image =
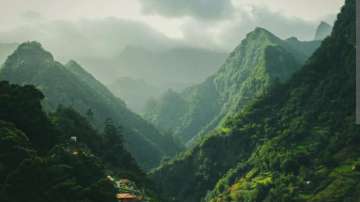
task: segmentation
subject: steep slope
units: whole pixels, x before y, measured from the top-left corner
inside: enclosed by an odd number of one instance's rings
[[[125,102],[128,107],[135,112],[140,113],[143,111],[146,103],[149,99],[159,97],[162,91],[160,88],[156,87],[141,79],[135,79],[127,77],[123,77],[118,79],[112,83],[108,85],[108,88],[117,96],[122,98]]]
[[[299,69],[306,59],[319,45],[320,41],[308,42],[300,42],[295,38],[291,38],[287,40],[282,40],[263,28],[257,28],[246,37],[242,42],[230,55],[217,73],[210,77],[204,82],[186,89],[180,94],[175,96],[171,99],[172,103],[167,103],[166,99],[169,95],[164,95],[164,98],[145,110],[144,117],[158,127],[167,130],[173,130],[174,134],[179,137],[185,142],[187,142],[198,135],[207,132],[221,124],[227,117],[240,110],[250,102],[270,89],[272,85],[286,81],[295,72]],[[182,103],[185,102],[185,107],[179,107],[176,103]],[[182,99],[178,101],[172,101],[178,98]],[[174,112],[178,107],[179,111],[175,113]]]
[[[70,60],[65,66],[67,70],[68,70],[77,76],[78,80],[79,79],[86,84],[94,91],[101,94],[103,98],[109,98],[113,97],[112,93],[100,82],[92,75],[82,68],[76,61]],[[122,101],[120,100],[119,100],[120,102]]]
[[[116,97],[91,75],[74,62],[68,63],[66,67],[55,61],[52,55],[43,49],[39,43],[35,42],[28,42],[20,45],[16,51],[8,58],[0,72],[0,80],[7,80],[13,83],[22,84],[33,84],[45,94],[44,104],[47,110],[53,111],[60,105],[67,106],[71,106],[85,116],[90,110],[94,116],[93,124],[98,128],[102,128],[105,119],[109,118],[113,119],[115,123],[123,128],[125,135],[127,147],[142,167],[148,169],[158,164],[163,156],[171,156],[177,151],[178,147],[171,138],[162,134],[150,124],[127,109],[123,101]]]
[[[243,201],[251,202],[260,201],[298,201],[325,202],[358,201],[360,197],[360,127],[355,124],[355,32],[355,0],[346,0],[346,4],[337,20],[331,37],[326,39],[302,69],[297,73],[285,84],[277,86],[267,94],[260,98],[236,117],[227,121],[222,130],[213,135],[208,137],[190,151],[154,171],[153,176],[162,192],[171,201],[178,201],[197,202],[202,200],[214,202]]]
[[[86,119],[70,108],[60,108],[49,116],[41,109],[41,101],[45,96],[33,86],[25,86],[11,85],[3,80],[0,84],[0,159],[1,163],[0,176],[0,201],[11,202],[31,200],[41,202],[52,201],[56,202],[73,201],[102,201],[115,202],[115,194],[119,192],[116,185],[107,176],[114,178],[125,178],[133,180],[140,188],[144,189],[144,195],[153,197],[151,185],[145,174],[141,171],[130,154],[124,148],[121,136],[116,130],[107,130],[116,126],[107,123],[103,135],[96,131]],[[76,141],[69,140],[73,136],[77,137]]]
[[[321,22],[319,26],[317,28],[314,39],[317,40],[322,40],[324,39],[331,34],[332,28],[332,26],[325,22]]]
[[[8,56],[15,50],[18,45],[19,44],[13,43],[0,43],[0,64],[3,64]]]

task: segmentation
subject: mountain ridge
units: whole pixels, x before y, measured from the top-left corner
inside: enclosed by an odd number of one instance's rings
[[[193,141],[196,137],[213,129],[223,121],[228,116],[245,106],[249,101],[265,92],[275,82],[283,82],[289,78],[291,74],[295,72],[316,47],[320,45],[320,41],[310,42],[301,42],[297,40],[282,40],[264,28],[258,28],[246,35],[245,39],[230,54],[221,67],[216,73],[209,77],[202,83],[195,85],[184,90],[179,94],[187,103],[187,108],[180,117],[178,113],[169,120],[173,120],[172,124],[168,122],[169,116],[166,111],[171,111],[179,106],[171,106],[171,104],[164,104],[169,107],[167,110],[162,107],[161,104],[153,105],[152,108],[144,112],[144,117],[158,127],[167,130],[173,130],[175,136],[179,136],[184,142]],[[166,121],[161,119],[162,116],[167,117]]]
[[[34,84],[39,89],[44,92],[46,98],[43,103],[48,111],[54,111],[60,105],[67,106],[71,106],[85,116],[90,109],[95,116],[94,123],[97,128],[102,128],[105,119],[112,118],[115,122],[123,127],[125,133],[126,145],[128,149],[142,167],[148,169],[158,164],[162,157],[174,155],[179,147],[171,138],[162,134],[150,124],[143,120],[140,116],[136,115],[127,109],[123,101],[117,97],[113,96],[111,92],[80,66],[74,67],[68,66],[77,64],[70,61],[67,68],[58,62],[56,62],[50,52],[44,50],[39,42],[28,42],[20,45],[8,59],[4,64],[0,72],[0,79],[19,84]],[[136,146],[140,144],[142,147]]]
[[[336,22],[332,35],[323,42],[320,48],[316,50],[299,72],[295,73],[291,79],[285,83],[276,86],[266,94],[257,99],[242,112],[227,120],[220,130],[214,132],[203,139],[189,151],[183,153],[176,158],[164,164],[152,172],[152,177],[156,182],[163,195],[171,201],[180,201],[195,202],[199,201],[214,202],[221,201],[225,202],[236,201],[242,202],[269,201],[299,201],[322,202],[355,201],[359,199],[360,156],[359,144],[360,146],[359,126],[355,125],[355,73],[356,69],[355,60],[355,0],[347,0]]]

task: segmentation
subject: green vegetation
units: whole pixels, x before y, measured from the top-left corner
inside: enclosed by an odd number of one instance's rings
[[[35,42],[28,42],[20,45],[14,53],[10,55],[0,71],[0,80],[6,80],[20,85],[27,84],[31,84],[35,86],[44,93],[45,97],[43,104],[47,112],[54,112],[59,105],[73,108],[84,116],[88,116],[90,111],[92,118],[91,122],[98,130],[102,129],[104,121],[108,118],[112,119],[116,125],[122,125],[126,148],[130,151],[142,168],[149,169],[159,164],[162,158],[168,156],[172,156],[179,151],[180,147],[170,136],[162,134],[150,124],[145,121],[139,116],[128,110],[123,101],[113,95],[110,91],[79,65],[75,61],[71,61],[65,66],[55,61],[53,57],[49,52],[45,51],[39,43]],[[24,117],[25,122],[29,120]]]
[[[51,201],[61,202],[70,201],[78,202],[104,201],[115,202],[115,196],[118,191],[114,183],[107,178],[108,174],[117,178],[126,178],[132,180],[140,188],[145,190],[145,194],[151,197],[151,201],[155,200],[150,182],[131,156],[124,148],[121,131],[109,120],[105,123],[104,134],[97,132],[85,118],[80,115],[73,109],[61,107],[48,117],[42,110],[40,103],[44,97],[42,93],[31,86],[25,86],[11,85],[4,81],[0,83],[0,162],[0,197],[4,202],[30,201],[46,202]]]
[[[114,95],[74,60],[62,65],[37,42],[27,42],[20,45],[8,58],[0,70],[0,95],[0,202],[34,201],[39,202],[116,202],[118,197],[130,196],[151,202],[345,202],[360,201],[360,126],[355,125],[356,58],[355,0],[347,0],[329,37],[324,37],[329,33],[330,27],[322,22],[315,37],[324,41],[303,42],[293,38],[282,40],[263,28],[257,28],[246,37],[227,59],[218,72],[201,83],[186,89],[179,93],[170,89],[158,100],[148,100],[144,116],[148,122],[128,109],[124,101]],[[203,64],[219,61],[223,53],[191,49],[176,49],[164,52],[141,50],[135,47],[127,47],[119,60],[132,67],[149,65],[149,78],[160,75],[158,71],[173,71],[188,62],[192,63],[179,74],[188,75],[189,68],[194,71],[194,80],[201,74],[193,69],[199,61]],[[138,102],[131,107],[138,109],[153,93],[150,86],[147,92],[122,92]],[[182,149],[177,139],[191,146],[184,153],[176,154]],[[175,55],[194,59],[177,64]],[[0,45],[0,61],[3,53],[14,45]],[[144,172],[151,170],[149,176]],[[208,62],[203,58],[212,58]],[[147,85],[143,82],[139,88]]]
[[[152,101],[148,103],[143,116],[152,123],[162,129],[168,131],[172,131],[176,137],[180,139],[185,143],[195,140],[198,136],[206,133],[219,126],[229,117],[240,111],[247,105],[268,91],[273,85],[287,81],[293,73],[297,71],[320,44],[320,41],[306,42],[298,41],[295,37],[283,41],[265,29],[258,28],[247,35],[240,45],[233,51],[222,66],[219,71],[202,83],[191,87],[178,94],[171,91],[166,92],[158,101]]]
[[[355,124],[355,65],[355,0],[346,0],[346,3],[338,17],[332,35],[324,40],[321,46],[306,63],[303,68],[288,81],[283,84],[274,85],[269,91],[255,100],[240,113],[233,117],[228,118],[222,127],[224,128],[205,137],[189,151],[180,155],[176,159],[165,163],[160,167],[152,172],[152,176],[161,192],[169,201],[190,202],[206,201],[213,202],[241,201],[246,202],[258,201],[275,202],[301,201],[322,202],[359,201],[360,196],[360,171],[359,167],[360,155],[360,127]]]

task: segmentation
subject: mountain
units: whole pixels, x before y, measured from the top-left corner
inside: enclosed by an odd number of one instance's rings
[[[111,122],[107,121],[103,134],[96,131],[88,121],[74,110],[70,108],[59,107],[57,111],[47,115],[40,105],[45,96],[33,86],[28,85],[24,86],[10,84],[6,81],[0,81],[0,160],[1,164],[0,175],[0,195],[1,201],[8,202],[24,201],[29,200],[40,202],[52,201],[57,202],[72,201],[76,202],[85,201],[93,202],[98,201],[104,201],[111,202],[115,201],[115,195],[121,191],[115,183],[115,179],[129,179],[144,191],[140,195],[156,200],[151,183],[140,169],[131,155],[124,149],[122,135]]]
[[[0,43],[0,64],[3,64],[5,61],[7,57],[8,56],[15,50],[18,45],[19,44],[13,43]]]
[[[118,79],[114,82],[108,85],[108,87],[112,92],[115,95],[122,98],[125,102],[128,107],[135,112],[140,113],[142,112],[144,108],[147,101],[153,98],[158,97],[160,96],[161,92],[161,90],[157,87],[152,85],[141,79],[135,79],[127,77],[123,77]]]
[[[210,75],[217,71],[218,67],[223,63],[227,55],[226,53],[218,52],[204,49],[200,49],[188,47],[180,47],[162,50],[154,50],[141,47],[127,46],[117,59],[116,66],[117,64],[119,74],[142,79],[153,85],[160,87],[166,90],[169,88],[181,89],[199,81],[203,80]]]
[[[76,62],[72,61],[65,66],[54,60],[53,56],[42,48],[41,44],[34,42],[28,42],[20,45],[4,64],[0,72],[0,80],[6,80],[20,85],[29,84],[33,84],[44,93],[45,97],[43,104],[46,110],[51,111],[55,111],[59,105],[72,107],[85,116],[94,115],[89,118],[98,129],[102,128],[106,119],[111,118],[116,124],[121,126],[125,136],[127,148],[143,168],[148,169],[157,165],[164,156],[173,156],[178,150],[179,146],[175,143],[171,137],[162,134],[150,124],[126,108],[125,103],[120,99],[114,96],[111,92],[80,66]]]
[[[226,52],[204,49],[177,44],[170,47],[166,46],[154,48],[150,46],[132,45],[128,45],[116,53],[107,57],[98,57],[94,56],[90,57],[77,57],[76,60],[86,67],[88,71],[97,76],[99,80],[106,84],[110,84],[120,78],[125,77],[139,79],[143,80],[153,86],[159,87],[163,92],[170,88],[177,89],[182,89],[203,80],[210,75],[217,71],[220,66],[224,61],[228,53]]]
[[[231,116],[256,98],[269,90],[274,84],[287,81],[293,73],[297,71],[306,60],[320,44],[320,41],[306,42],[302,42],[294,38],[282,40],[263,28],[256,28],[253,32],[249,33],[241,43],[230,55],[218,71],[203,82],[188,88],[177,95],[173,92],[165,94],[159,101],[148,104],[144,114],[144,118],[160,128],[173,131],[174,135],[180,138],[186,143],[194,138],[215,128],[224,121],[227,117]]]
[[[321,46],[309,59],[300,71],[295,74],[289,81],[276,86],[266,94],[260,97],[235,117],[228,119],[221,129],[208,136],[190,150],[182,154],[177,158],[164,164],[152,173],[152,177],[156,182],[162,194],[172,201],[181,201],[192,202],[205,201],[209,202],[222,201],[226,202],[233,201],[245,202],[266,201],[332,202],[347,201],[358,201],[360,197],[360,149],[360,127],[355,124],[356,61],[355,0],[347,0],[338,17],[331,36],[323,41]]]
[[[332,28],[333,30],[332,26],[325,22],[321,22],[319,26],[317,28],[316,33],[314,39],[317,40],[322,40],[324,39],[331,34]]]

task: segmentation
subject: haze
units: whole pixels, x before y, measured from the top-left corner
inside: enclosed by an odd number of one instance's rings
[[[301,40],[312,40],[317,26],[323,21],[332,24],[345,0],[307,0],[299,1],[277,0],[222,0],[173,1],[163,0],[94,0],[90,1],[82,0],[64,0],[60,1],[40,0],[1,0],[0,10],[2,14],[0,32],[0,43],[19,43],[36,40],[53,53],[55,58],[64,63],[72,59],[78,62],[105,84],[114,86],[114,82],[125,77],[144,81],[158,88],[160,93],[168,88],[182,89],[192,84],[200,82],[216,71],[224,61],[227,54],[233,50],[250,31],[257,27],[263,27],[282,38],[286,38],[294,36]],[[0,56],[1,63],[6,59]]]

